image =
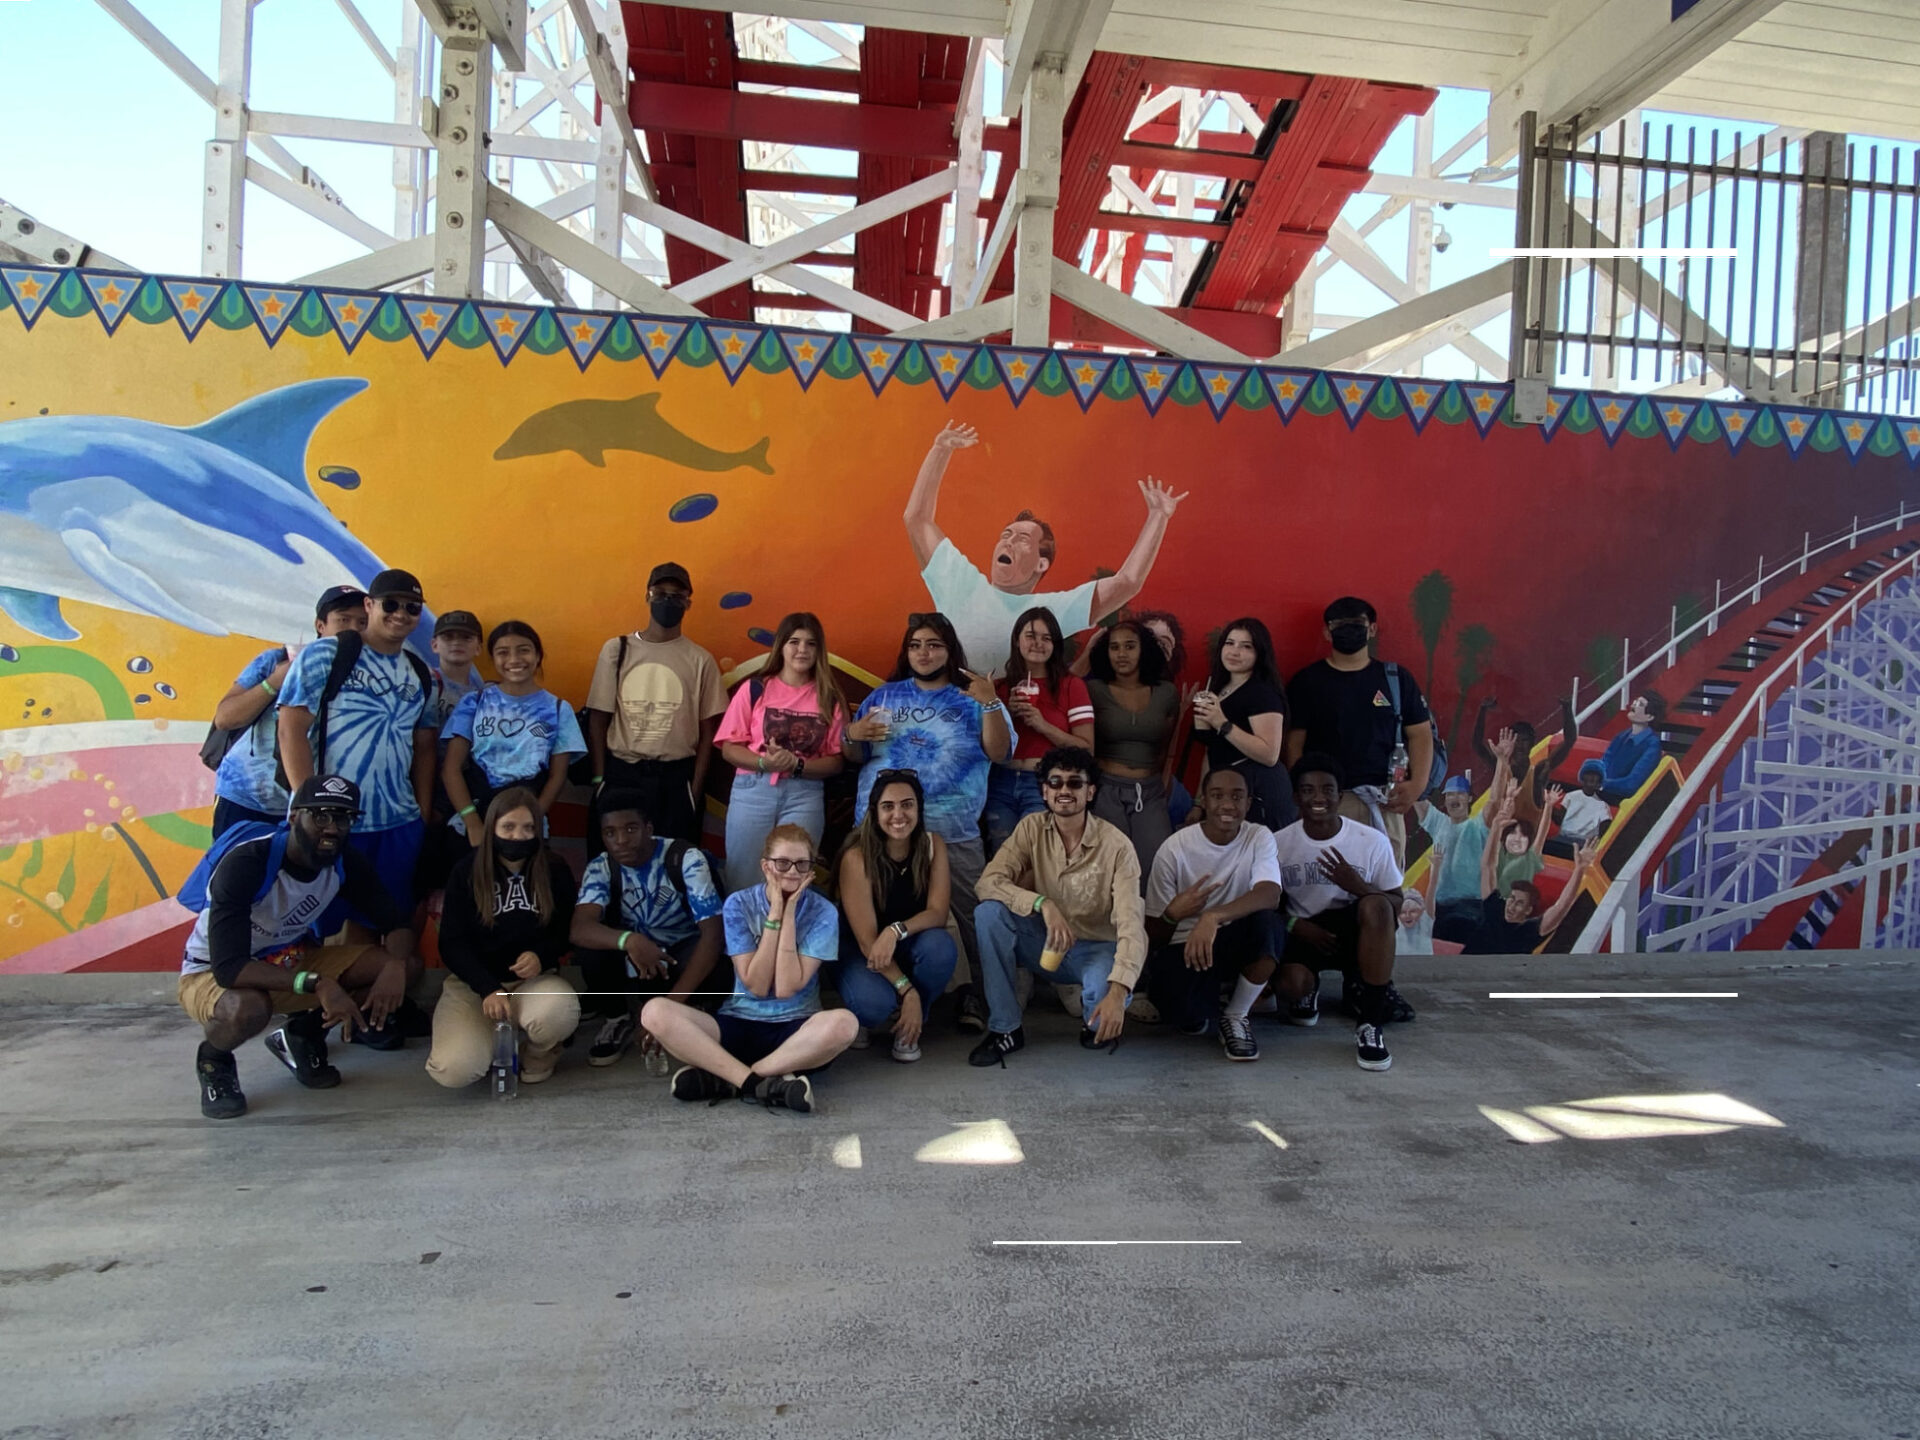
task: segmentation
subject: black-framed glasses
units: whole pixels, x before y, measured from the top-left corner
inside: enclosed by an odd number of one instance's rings
[[[1082,790],[1090,787],[1092,782],[1080,775],[1064,775],[1054,774],[1045,778],[1042,785],[1049,790]]]
[[[343,828],[350,828],[356,813],[349,809],[334,807],[307,807],[307,813],[311,815],[315,824],[322,827]]]
[[[401,611],[411,618],[419,617],[423,610],[423,604],[418,601],[396,599],[392,597],[383,597],[379,602],[384,613],[390,615]]]
[[[804,873],[813,869],[813,862],[809,860],[798,860],[786,858],[775,858],[769,857],[763,863],[777,873],[782,875]]]

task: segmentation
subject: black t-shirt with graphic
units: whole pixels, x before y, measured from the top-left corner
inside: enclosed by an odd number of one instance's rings
[[[1287,693],[1292,705],[1291,725],[1305,734],[1305,750],[1329,754],[1341,764],[1346,786],[1385,785],[1397,728],[1385,663],[1376,660],[1357,672],[1336,670],[1324,659],[1304,667],[1288,682]],[[1398,667],[1401,726],[1409,726],[1431,721],[1427,702],[1407,666]]]

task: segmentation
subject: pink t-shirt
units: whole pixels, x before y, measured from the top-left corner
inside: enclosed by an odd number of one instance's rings
[[[1094,721],[1094,712],[1089,694],[1083,681],[1077,676],[1067,675],[1057,693],[1049,690],[1044,681],[1038,682],[1038,694],[1029,698],[1047,724],[1069,733],[1075,726],[1091,726]],[[1035,730],[1016,727],[1019,736],[1013,759],[1040,759],[1056,743]],[[1009,682],[1003,679],[996,682],[997,693],[1004,699],[1010,698]]]
[[[754,680],[744,681],[735,692],[717,730],[716,741],[743,745],[756,754],[763,754],[771,743],[809,760],[843,752],[844,712],[836,711],[829,725],[820,715],[817,688],[813,683],[797,688],[774,676],[763,681],[758,703],[753,700]],[[776,785],[782,777],[771,773],[768,780]]]

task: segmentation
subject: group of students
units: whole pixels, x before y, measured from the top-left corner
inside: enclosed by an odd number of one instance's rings
[[[431,668],[406,648],[425,606],[418,579],[397,569],[320,598],[312,644],[257,656],[221,703],[214,723],[232,738],[216,775],[215,845],[182,896],[204,907],[185,949],[180,1000],[206,1033],[196,1061],[204,1115],[244,1114],[233,1049],[285,1015],[266,1047],[305,1086],[337,1085],[327,1030],[385,1049],[430,1035],[429,1073],[444,1086],[471,1085],[489,1068],[495,1025],[510,1020],[522,1035],[521,1080],[543,1082],[585,1017],[597,1021],[587,1061],[612,1065],[637,1041],[678,1059],[671,1093],[689,1100],[737,1096],[804,1112],[812,1107],[811,1074],[885,1030],[894,1060],[915,1061],[937,1012],[980,1034],[969,1061],[996,1066],[1024,1047],[1022,971],[1058,988],[1087,1048],[1116,1046],[1128,1017],[1215,1036],[1230,1060],[1258,1058],[1250,1016],[1262,1002],[1298,1026],[1318,1022],[1320,972],[1339,969],[1362,1068],[1388,1069],[1387,1024],[1413,1018],[1391,981],[1404,918],[1405,817],[1472,826],[1451,788],[1429,809],[1432,721],[1412,676],[1373,657],[1374,611],[1352,597],[1327,607],[1329,655],[1282,684],[1266,625],[1244,616],[1216,632],[1206,682],[1179,691],[1184,635],[1172,615],[1141,613],[1096,631],[1076,662],[1049,609],[1019,615],[998,678],[972,666],[944,614],[910,614],[892,675],[853,707],[840,690],[817,616],[783,619],[764,663],[728,697],[713,657],[679,632],[693,589],[683,567],[663,563],[648,578],[649,624],[602,646],[582,717],[540,686],[541,641],[533,626],[509,620],[484,637],[498,681],[479,678],[480,622],[458,609],[437,618]],[[1520,799],[1556,804],[1514,733],[1503,732],[1483,869],[1498,873]],[[587,865],[580,879],[547,839],[547,818],[571,770],[590,790]],[[715,745],[734,770],[720,873],[700,846],[699,801]],[[445,983],[430,1018],[407,997],[421,970],[414,943],[438,890]],[[828,781],[857,766],[854,833],[824,865]],[[1179,785],[1192,747],[1203,752],[1197,796]],[[1494,889],[1525,895],[1531,881],[1510,865]],[[1457,867],[1464,836],[1446,833],[1438,860]],[[570,954],[586,984],[578,991],[556,971]],[[841,1005],[821,1008],[823,965]],[[1506,898],[1498,923],[1524,924]]]

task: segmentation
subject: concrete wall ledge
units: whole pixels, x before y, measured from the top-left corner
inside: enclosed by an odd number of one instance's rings
[[[1692,953],[1683,955],[1480,957],[1452,956],[1405,958],[1399,964],[1396,979],[1410,990],[1458,989],[1480,999],[1490,990],[1739,989],[1738,980],[1775,976],[1811,976],[1838,970],[1913,970],[1920,951],[1832,951]],[[0,974],[0,1006],[61,1004],[151,1006],[176,1004],[177,973]],[[436,999],[444,971],[428,970],[418,999]],[[564,973],[578,986],[580,974],[569,966]]]

